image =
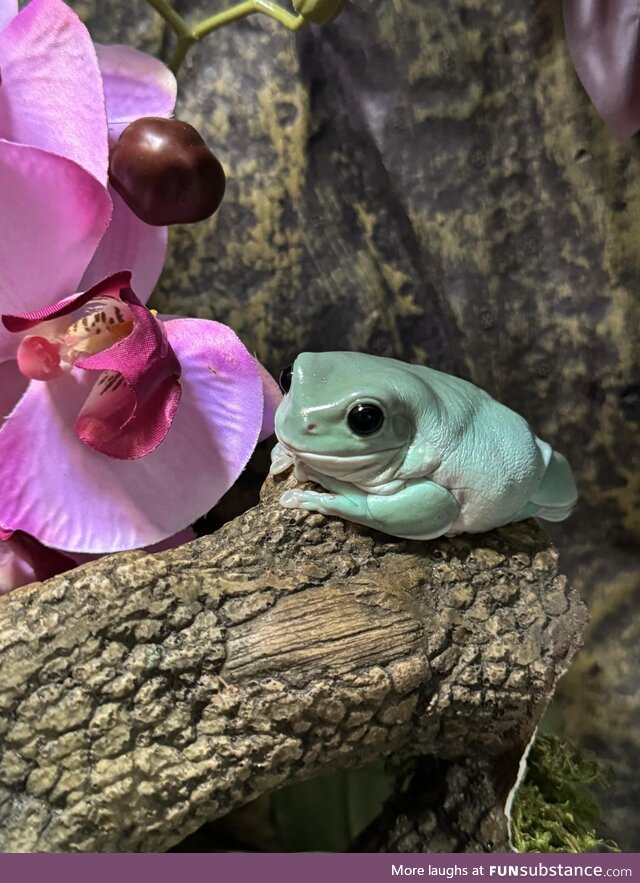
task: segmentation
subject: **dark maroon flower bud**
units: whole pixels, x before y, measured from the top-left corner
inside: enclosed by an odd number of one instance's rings
[[[224,194],[226,181],[221,164],[205,143],[194,127],[182,121],[153,117],[137,119],[124,130],[112,151],[109,170],[109,178],[112,185],[132,211],[145,223],[156,226],[202,221],[218,209]]]

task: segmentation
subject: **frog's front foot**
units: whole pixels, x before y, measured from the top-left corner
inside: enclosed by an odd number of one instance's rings
[[[429,481],[408,483],[400,492],[390,495],[368,494],[353,486],[337,480],[311,472],[309,477],[325,485],[325,492],[300,489],[287,490],[281,497],[281,504],[288,508],[299,508],[329,516],[335,516],[350,520],[395,536],[410,539],[431,539],[442,535],[452,528],[459,511],[457,500],[447,489]]]
[[[292,489],[287,491],[280,497],[280,502],[284,507],[293,509],[297,508],[320,513],[327,516],[335,516],[362,523],[362,519],[370,520],[364,495],[360,499],[348,498],[339,494],[299,489]]]

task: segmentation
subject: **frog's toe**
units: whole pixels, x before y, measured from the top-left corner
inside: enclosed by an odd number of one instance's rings
[[[530,514],[547,521],[558,522],[568,518],[575,506],[578,498],[576,484],[569,464],[562,455],[554,451],[539,487],[532,496],[528,505],[532,510]]]
[[[284,492],[280,499],[280,504],[286,508],[299,508],[307,510],[318,511],[322,509],[326,500],[330,495],[320,493],[312,491],[292,489]]]
[[[574,500],[564,506],[556,505],[539,507],[535,514],[539,518],[551,522],[559,522],[568,518],[572,513],[575,507],[576,501]]]

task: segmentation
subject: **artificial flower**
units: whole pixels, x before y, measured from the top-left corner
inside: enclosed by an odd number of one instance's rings
[[[566,38],[577,74],[597,111],[613,134],[622,142],[640,129],[640,87],[639,83],[640,51],[639,46],[640,20],[637,0],[563,0],[563,10]]]
[[[129,272],[108,278],[85,293],[28,315],[3,317],[4,326],[12,334],[20,368],[31,381],[0,432],[0,524],[4,529],[28,532],[48,546],[71,552],[102,552],[145,546],[169,537],[207,511],[237,479],[260,437],[271,432],[274,407],[279,396],[275,382],[267,377],[230,328],[209,320],[178,319],[162,322],[141,305],[129,287]]]
[[[95,46],[78,16],[61,0],[32,0],[18,15],[15,0],[0,0],[0,82],[0,190],[4,212],[0,212],[0,265],[3,269],[0,290],[4,308],[8,297],[14,298],[16,311],[54,302],[68,293],[88,288],[110,273],[125,268],[132,269],[134,289],[143,302],[149,298],[163,266],[167,239],[166,228],[150,227],[137,218],[107,184],[109,143],[114,143],[125,126],[142,115],[171,116],[176,101],[176,79],[161,61],[127,46]],[[5,258],[19,242],[24,255],[27,241],[31,241],[30,263],[9,262],[20,271],[19,280],[6,275]]]
[[[80,19],[60,0],[34,0],[18,14],[14,0],[0,0],[0,261],[0,312],[6,317],[0,331],[0,520],[6,538],[23,531],[48,547],[78,554],[97,554],[146,546],[165,540],[206,512],[235,481],[260,437],[270,433],[279,393],[275,384],[229,328],[214,322],[178,318],[163,323],[144,307],[164,259],[166,231],[142,224],[107,186],[108,147],[130,121],[142,115],[170,116],[175,99],[175,80],[161,63],[127,47],[94,47]]]

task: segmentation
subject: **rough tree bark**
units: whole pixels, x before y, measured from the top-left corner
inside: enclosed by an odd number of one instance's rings
[[[432,754],[442,758],[498,758],[525,745],[579,642],[585,618],[584,607],[557,568],[557,556],[538,527],[531,521],[478,537],[420,543],[398,541],[334,519],[281,509],[278,502],[283,482],[268,481],[260,504],[211,536],[163,554],[129,553],[105,558],[47,582],[18,590],[0,601],[0,848],[5,851],[158,851],[168,848],[202,823],[284,783],[386,754]],[[477,846],[488,850],[505,841],[504,817]]]
[[[456,760],[447,760],[425,757],[418,760],[409,783],[390,800],[376,819],[353,843],[350,851],[365,852],[447,852],[511,852],[505,805],[511,788],[517,780],[522,749],[518,747],[498,757],[476,755]]]

